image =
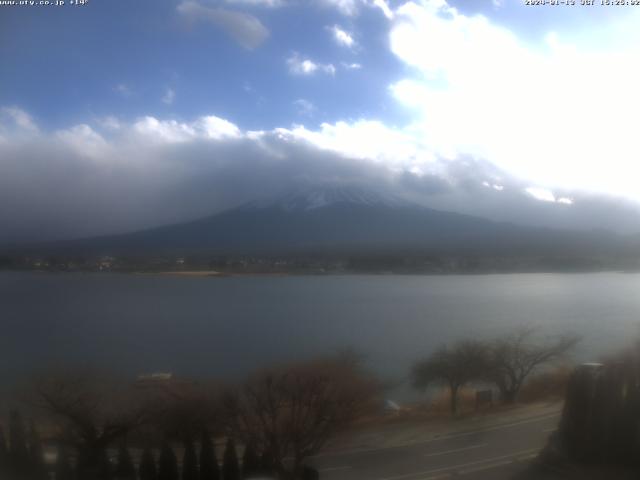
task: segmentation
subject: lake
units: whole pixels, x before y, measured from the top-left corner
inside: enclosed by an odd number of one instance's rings
[[[191,278],[167,276],[108,274],[0,272],[0,374],[5,385],[35,371],[63,365],[107,367],[134,375],[162,371],[191,376],[212,376],[231,379],[268,364],[316,355],[344,347],[353,347],[367,355],[369,366],[387,378],[403,379],[413,361],[446,342],[462,338],[490,338],[521,324],[539,325],[541,333],[553,335],[572,330],[585,336],[575,356],[579,360],[592,360],[602,353],[631,341],[640,334],[640,274],[608,273],[580,274],[536,274],[423,276],[375,275]]]

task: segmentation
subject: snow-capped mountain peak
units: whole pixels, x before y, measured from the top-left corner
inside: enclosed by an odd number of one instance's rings
[[[288,212],[301,211],[309,211],[323,208],[339,204],[365,206],[399,207],[413,205],[411,203],[398,196],[385,192],[381,192],[353,186],[333,186],[329,187],[318,187],[306,189],[300,189],[277,196],[253,201],[244,206],[244,210],[255,210],[269,208],[277,208]]]

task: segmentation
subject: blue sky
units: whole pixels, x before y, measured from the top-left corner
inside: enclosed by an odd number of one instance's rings
[[[141,115],[173,116],[187,118],[214,113],[248,129],[274,128],[297,121],[314,122],[364,117],[396,118],[400,113],[389,95],[381,95],[403,67],[388,50],[388,21],[377,9],[365,8],[354,18],[328,6],[290,6],[279,8],[260,6],[240,8],[224,5],[228,12],[244,12],[257,17],[269,33],[262,43],[251,48],[243,47],[221,28],[202,20],[187,18],[178,11],[179,1],[96,1],[84,7],[3,9],[1,58],[7,68],[2,68],[0,104],[19,105],[46,124],[55,127],[85,120],[89,117],[113,115],[134,118]],[[289,73],[286,62],[295,53],[319,63],[334,64],[336,75],[317,75],[301,78]],[[345,48],[333,41],[330,26],[341,25],[358,39],[356,48]],[[316,120],[300,113],[294,102],[303,98],[317,107]],[[161,101],[169,88],[174,92],[174,101],[169,105]],[[366,69],[349,70],[341,64],[366,63]],[[211,3],[202,8],[222,8]]]
[[[640,109],[640,7],[574,6],[526,6],[521,0],[427,0],[421,1],[349,0],[89,0],[85,6],[0,6],[0,201],[0,217],[15,237],[74,235],[120,231],[197,217],[301,181],[371,181],[391,186],[432,206],[507,220],[524,216],[532,223],[565,223],[570,216],[578,227],[600,226],[584,212],[593,211],[593,195],[632,207],[640,200],[635,183],[638,154],[635,112]],[[59,185],[72,175],[74,182],[62,193]]]
[[[0,54],[4,67],[0,72],[0,104],[21,106],[43,124],[53,128],[108,115],[129,118],[145,115],[186,118],[213,113],[248,129],[269,129],[297,122],[312,126],[324,122],[372,117],[396,124],[407,123],[407,114],[388,93],[388,86],[407,74],[407,68],[389,49],[389,34],[392,24],[379,8],[355,1],[343,2],[347,7],[325,2],[283,2],[281,7],[269,7],[267,2],[201,2],[202,7],[252,15],[264,26],[269,35],[255,47],[245,48],[220,27],[205,20],[179,14],[180,1],[128,0],[92,0],[84,7],[6,7],[1,11]],[[469,15],[482,14],[500,25],[511,27],[525,38],[538,39],[549,31],[585,29],[609,16],[610,9],[527,7],[510,0],[498,8],[491,0],[467,1],[450,3]],[[314,75],[303,78],[289,73],[285,60],[295,53],[314,62],[335,65],[336,75]],[[351,35],[356,43],[352,48],[342,46],[332,39],[331,27],[337,25]],[[295,102],[301,98],[314,105],[313,115],[300,111]],[[174,92],[171,105],[161,101],[169,89]],[[360,70],[347,70],[342,64],[362,65]]]

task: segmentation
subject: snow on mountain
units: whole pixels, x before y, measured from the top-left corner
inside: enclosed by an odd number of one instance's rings
[[[289,212],[299,212],[315,210],[339,204],[365,206],[381,206],[395,208],[396,207],[417,206],[398,196],[385,192],[376,191],[352,186],[333,186],[329,187],[318,187],[307,189],[301,189],[278,196],[256,200],[245,205],[242,210],[258,210],[270,208],[275,208]]]

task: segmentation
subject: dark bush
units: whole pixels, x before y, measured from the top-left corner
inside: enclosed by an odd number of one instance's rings
[[[168,442],[165,442],[161,450],[159,461],[158,480],[179,480],[178,464],[176,456]]]
[[[199,480],[198,461],[195,448],[193,442],[189,440],[185,442],[185,447],[182,466],[182,480]]]
[[[128,450],[125,445],[121,445],[118,450],[117,465],[115,471],[115,478],[118,480],[136,480],[136,473],[134,464],[130,454]]]
[[[247,478],[258,475],[260,472],[260,459],[254,447],[250,442],[245,447],[242,463],[242,468],[243,478]]]
[[[200,456],[200,480],[220,480],[220,472],[214,446],[209,433],[206,428],[202,433]]]
[[[7,476],[9,454],[5,436],[4,435],[4,431],[0,425],[0,475]]]
[[[57,456],[55,467],[55,480],[74,480],[74,472],[69,458],[68,451],[63,445],[58,447]]]
[[[27,445],[26,432],[22,417],[19,412],[14,410],[10,412],[9,427],[9,443],[8,456],[9,470],[14,477],[19,478],[26,477],[29,473],[31,461]]]
[[[308,466],[304,466],[302,469],[301,478],[301,480],[319,480],[319,474],[318,470],[312,467]]]
[[[240,471],[238,459],[234,440],[231,438],[229,438],[226,443],[223,460],[223,480],[240,480]]]
[[[139,471],[139,476],[140,480],[157,480],[158,476],[157,468],[155,458],[152,451],[147,447],[143,452],[140,460]]]

